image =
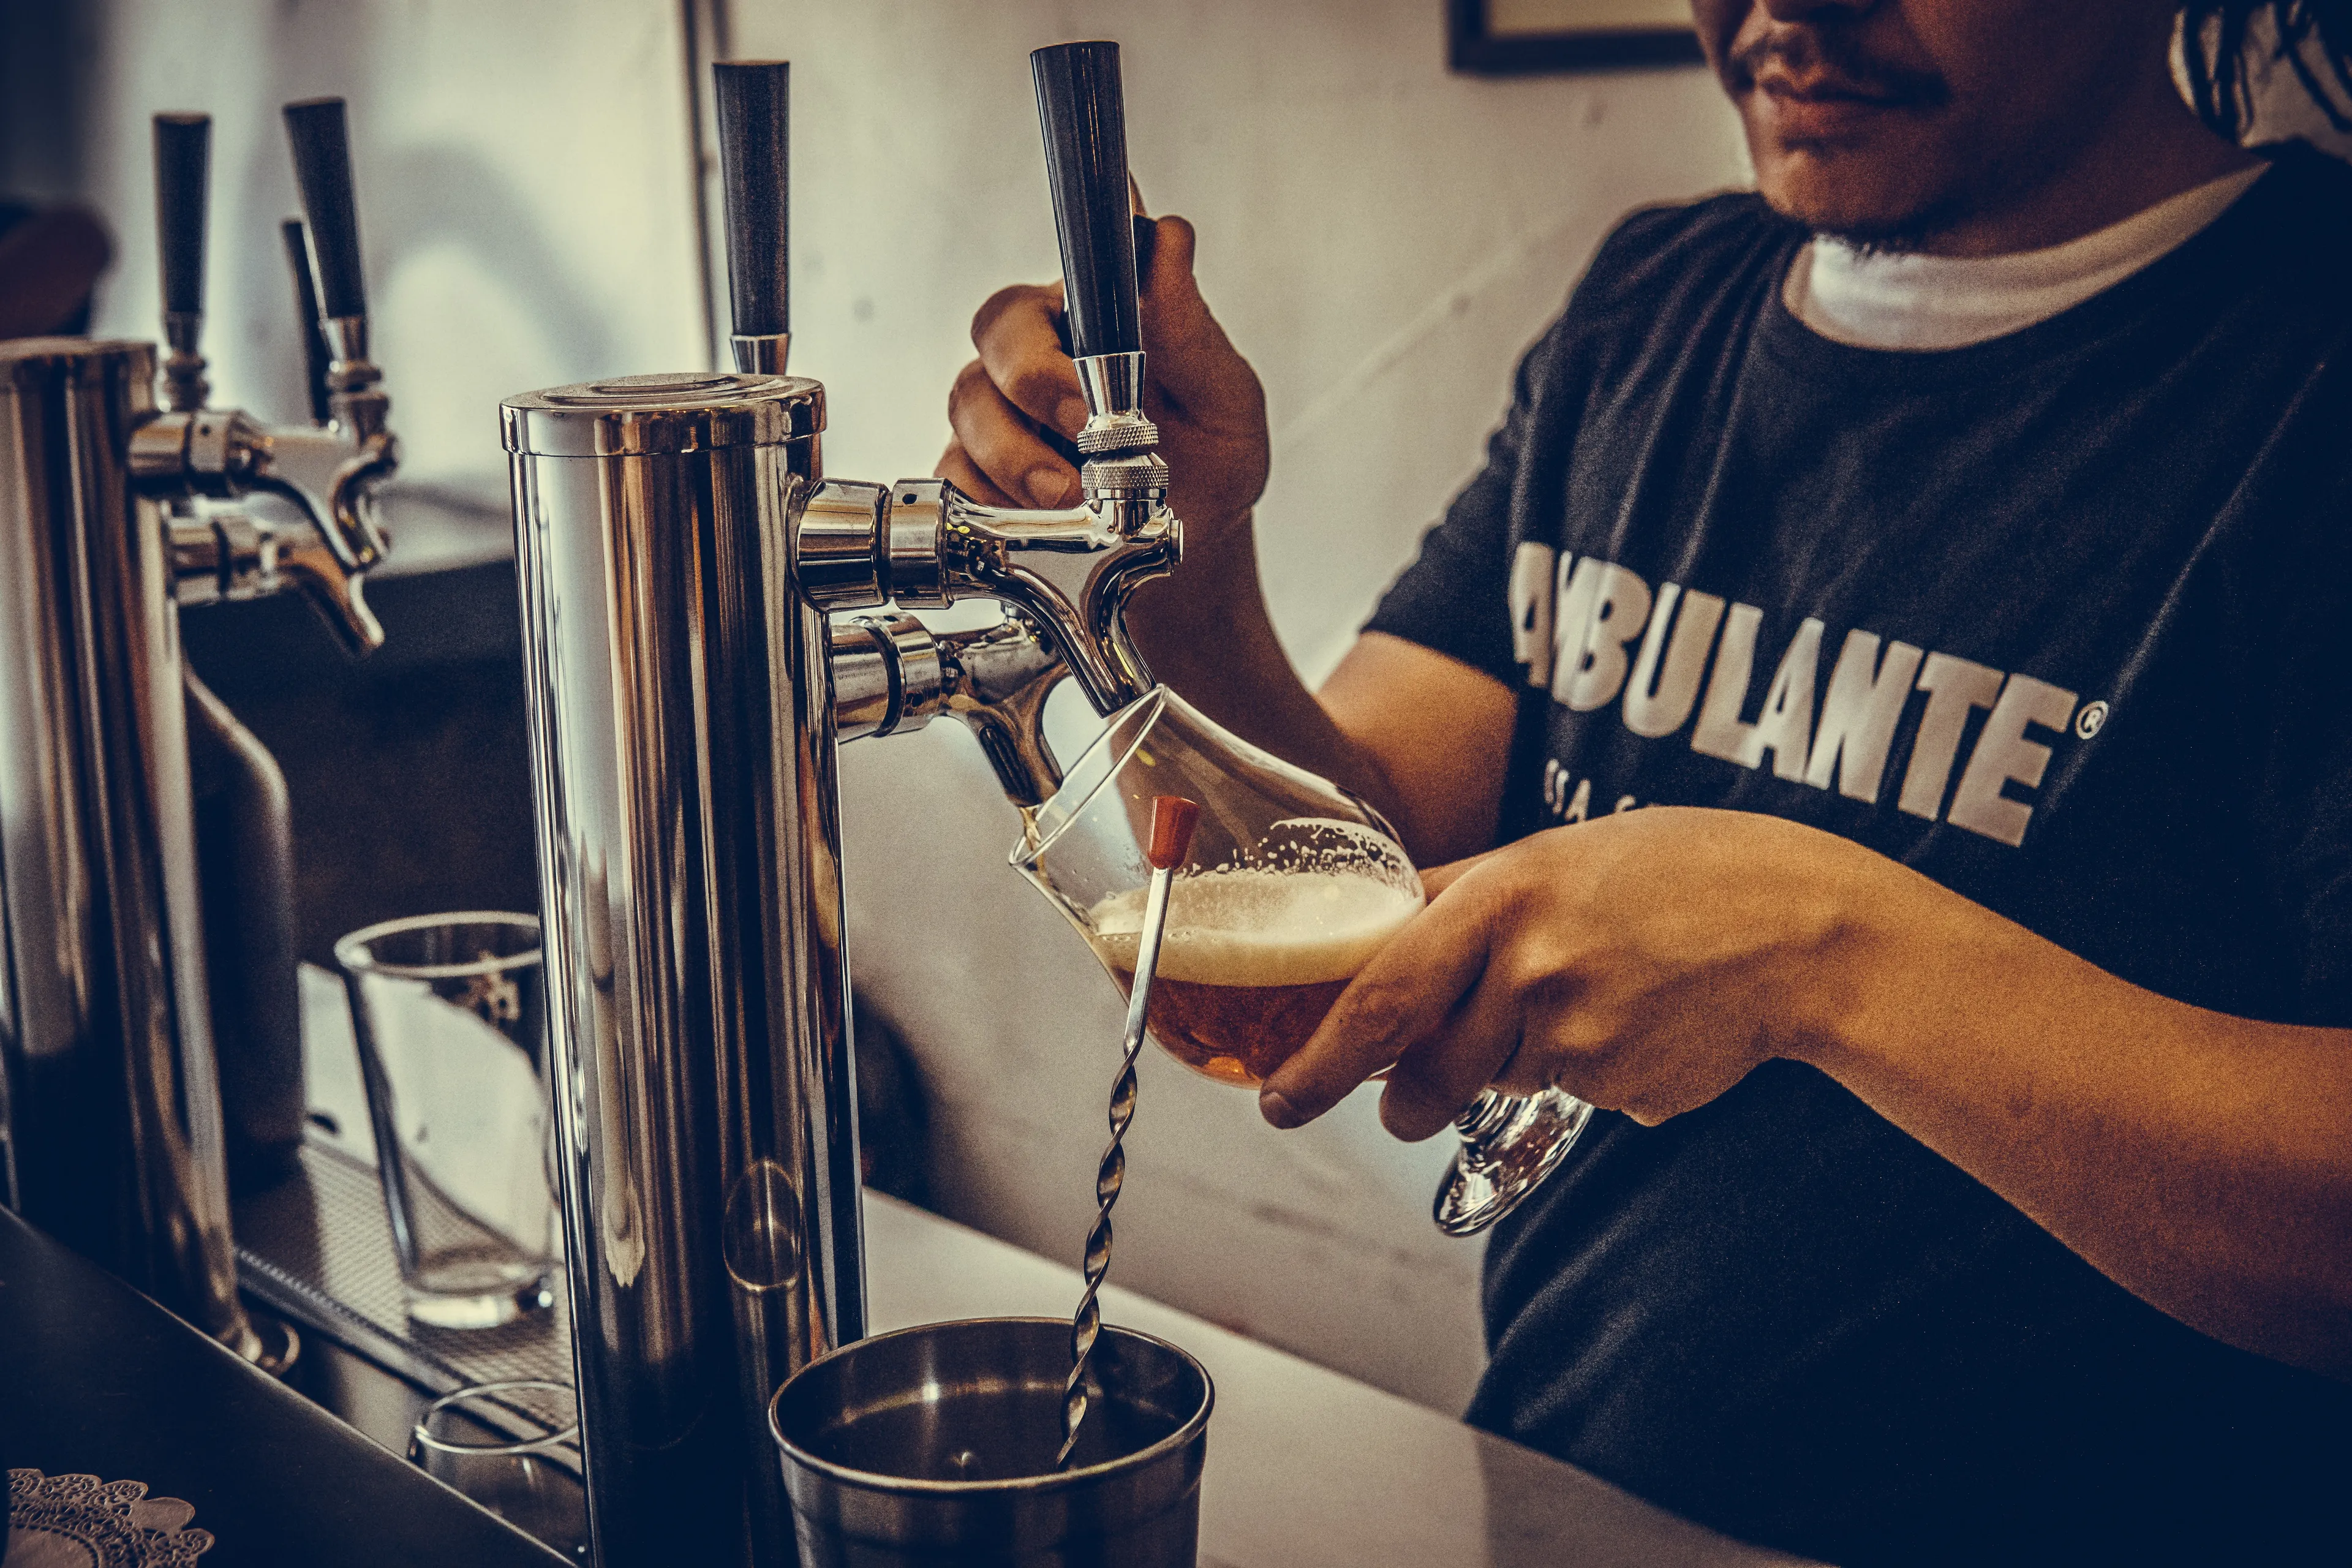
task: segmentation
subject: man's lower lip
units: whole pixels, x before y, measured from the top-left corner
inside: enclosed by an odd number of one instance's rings
[[[1801,97],[1766,91],[1756,94],[1760,114],[1774,130],[1790,140],[1861,132],[1903,107],[1896,101],[1836,96]]]

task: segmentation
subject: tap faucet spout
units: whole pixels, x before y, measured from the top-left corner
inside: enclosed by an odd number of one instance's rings
[[[971,729],[1009,799],[1026,815],[1044,804],[1060,786],[1063,773],[1044,730],[1045,702],[1067,670],[1033,622],[1016,613],[992,627],[941,637],[941,661],[946,673],[945,710]]]
[[[911,732],[944,712],[971,729],[1009,799],[1024,813],[1033,812],[1058,789],[1063,774],[1043,728],[1046,700],[1069,670],[1036,626],[1016,611],[991,626],[934,636],[914,616],[902,612],[890,616],[846,616],[831,626],[830,661],[835,681],[835,724],[839,742]]]
[[[1174,571],[1181,556],[1181,524],[1164,506],[1165,468],[1151,458],[1160,477],[1156,486],[1129,493],[1104,494],[1068,512],[1020,512],[988,507],[949,489],[942,541],[950,579],[1013,606],[1042,628],[1092,704],[1107,716],[1146,694],[1155,682],[1126,625],[1125,605],[1138,584]]]

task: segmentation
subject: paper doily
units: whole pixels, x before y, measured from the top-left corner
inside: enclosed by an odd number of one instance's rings
[[[7,1568],[194,1568],[197,1558],[215,1543],[208,1531],[186,1528],[195,1512],[192,1504],[173,1498],[148,1499],[146,1483],[134,1480],[102,1481],[91,1475],[45,1476],[39,1469],[19,1468],[8,1471],[8,1528],[2,1557]]]

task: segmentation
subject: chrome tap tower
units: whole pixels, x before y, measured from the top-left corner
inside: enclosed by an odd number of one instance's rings
[[[1080,43],[1034,57],[1079,365],[1093,416],[1082,435],[1084,504],[1055,512],[992,510],[929,478],[885,486],[824,477],[823,387],[782,374],[787,350],[785,65],[718,66],[737,372],[623,377],[520,396],[502,407],[517,530],[570,1283],[594,1557],[607,1568],[677,1562],[790,1563],[793,1528],[763,1422],[775,1386],[810,1359],[864,1333],[860,1188],[845,950],[836,742],[917,728],[942,711],[971,723],[1016,805],[1034,807],[1058,782],[1040,726],[1045,692],[1066,672],[1108,713],[1150,686],[1121,619],[1133,585],[1175,566],[1181,538],[1141,402],[1142,360],[1116,45]],[[971,597],[999,600],[1007,616],[982,633],[934,637],[907,612]]]
[[[201,329],[209,120],[196,115],[159,115],[154,124],[166,337],[165,407],[157,409],[153,344],[56,338],[0,343],[0,1199],[248,1357],[268,1363],[283,1353],[257,1335],[239,1305],[230,1231],[224,1125],[198,901],[188,742],[190,719],[218,732],[235,725],[183,668],[178,607],[298,588],[313,599],[349,648],[362,652],[383,640],[361,583],[385,547],[372,521],[369,492],[396,460],[378,372],[366,357],[366,318],[342,102],[323,99],[285,110],[308,226],[304,268],[331,352],[317,424],[273,427],[237,411],[207,409]],[[256,491],[289,502],[299,521],[273,523],[227,503]]]

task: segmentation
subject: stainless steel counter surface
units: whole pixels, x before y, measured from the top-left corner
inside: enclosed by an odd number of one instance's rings
[[[1202,1501],[1202,1568],[1330,1568],[1417,1564],[1496,1568],[1652,1568],[1801,1563],[1802,1560],[1738,1543],[1660,1510],[1576,1468],[1111,1284],[1103,1292],[1105,1320],[1166,1338],[1198,1357],[1216,1382]],[[922,1322],[983,1315],[1067,1315],[1079,1297],[1078,1272],[905,1204],[870,1193],[866,1202],[871,1328],[877,1332]]]

